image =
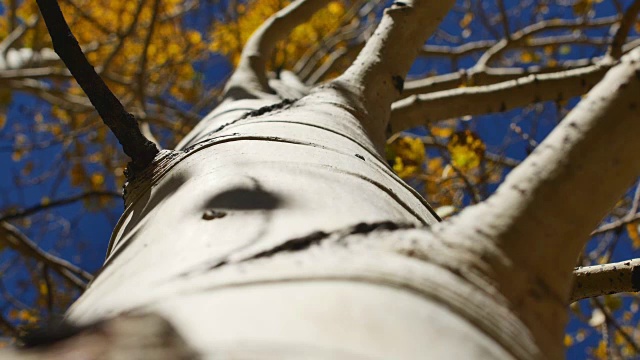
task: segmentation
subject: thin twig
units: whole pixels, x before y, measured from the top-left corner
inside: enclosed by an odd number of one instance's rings
[[[89,192],[83,193],[70,197],[32,206],[21,210],[10,211],[3,214],[0,213],[0,222],[18,219],[28,216],[40,211],[70,204],[82,200],[93,197],[121,197],[122,195],[116,192],[104,191],[91,191]]]
[[[623,54],[623,46],[625,43],[631,28],[636,21],[637,17],[640,12],[640,0],[635,0],[631,5],[626,11],[623,16],[620,22],[620,25],[612,41],[608,54],[615,59],[619,59]]]
[[[87,272],[63,259],[57,257],[48,253],[39,247],[16,228],[7,222],[2,222],[0,225],[0,231],[3,235],[2,239],[9,246],[17,252],[21,254],[35,259],[49,266],[63,277],[82,291],[86,290],[86,284],[93,279],[93,276]]]

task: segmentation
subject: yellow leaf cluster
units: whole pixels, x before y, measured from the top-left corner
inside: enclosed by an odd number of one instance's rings
[[[425,159],[425,148],[422,139],[410,137],[400,137],[387,146],[387,158],[393,162],[393,169],[400,177],[404,179],[416,174],[422,170],[422,165]]]
[[[469,130],[453,133],[447,146],[449,152],[451,157],[452,164],[459,169],[464,171],[476,168],[479,166],[487,147],[477,134]]]
[[[593,356],[597,359],[608,359],[607,344],[606,340],[601,340],[599,343],[597,348],[593,350]]]
[[[210,45],[210,50],[226,55],[234,66],[238,64],[243,47],[253,32],[269,17],[288,4],[291,1],[273,0],[252,0],[246,4],[239,4],[236,9],[238,15],[237,19],[227,22],[215,22],[211,34],[212,41]],[[325,37],[339,29],[346,11],[343,1],[334,1],[317,13],[306,23],[297,27],[290,35],[288,40],[277,45],[275,53],[269,66],[271,69],[291,67],[303,54],[307,49]]]
[[[148,87],[170,83],[176,85],[171,94],[182,100],[192,100],[194,95],[190,92],[195,72],[192,66],[194,60],[202,57],[206,47],[199,32],[184,28],[179,17],[171,16],[181,10],[182,2],[177,0],[142,0],[136,1],[114,0],[82,0],[73,2],[60,1],[61,8],[74,34],[82,46],[96,48],[87,53],[88,60],[96,67],[106,67],[104,71],[108,76],[103,76],[112,90],[121,97],[132,91],[134,87],[123,83],[139,81],[140,68],[144,61],[146,77],[142,83]],[[35,46],[42,47],[51,45],[42,21],[35,29],[28,31],[25,35],[22,46],[30,47]],[[16,14],[21,21],[25,21],[38,13],[35,0],[25,0],[17,7]],[[107,74],[116,74],[119,81],[114,83]],[[154,14],[154,1],[159,1],[158,11]],[[4,9],[9,9],[8,0],[3,0]],[[4,25],[0,25],[0,29],[6,28],[6,19]],[[149,38],[149,31],[153,27],[153,33]],[[104,63],[109,59],[109,64]]]
[[[571,335],[567,334],[565,334],[564,339],[564,343],[565,347],[569,347],[573,345],[574,341],[573,337]]]
[[[36,323],[39,319],[38,315],[35,312],[27,310],[21,310],[13,309],[9,311],[8,316],[9,319],[23,322],[32,323]]]
[[[207,56],[208,50],[205,37],[201,32],[186,27],[183,22],[184,0],[74,0],[59,2],[65,18],[92,65],[101,71],[101,75],[109,87],[130,111],[139,108],[142,93],[148,96],[170,97],[181,102],[194,102],[201,98],[202,78],[193,66],[194,62]],[[35,115],[34,130],[47,134],[38,138],[50,140],[67,145],[72,141],[101,143],[102,153],[67,150],[65,157],[77,163],[86,162],[99,163],[105,168],[92,167],[92,171],[88,173],[79,164],[69,168],[70,180],[73,185],[104,189],[106,179],[113,179],[105,175],[113,172],[123,159],[105,146],[107,130],[102,128],[94,129],[99,121],[93,112],[82,112],[68,107],[52,105],[49,113]],[[0,41],[6,37],[9,31],[9,16],[14,8],[18,24],[26,22],[39,13],[35,0],[0,0],[0,5],[5,11],[0,18]],[[31,29],[16,43],[15,47],[51,48],[51,41],[43,21],[39,21],[35,27]],[[75,82],[57,78],[50,81],[52,89],[83,97],[84,93]],[[29,146],[20,146],[19,139],[15,139],[16,150],[11,155],[14,161],[24,161]],[[11,102],[11,90],[0,90],[0,112],[4,111],[2,106]],[[0,117],[0,127],[7,121],[3,113]],[[90,135],[79,139],[70,136],[86,134]],[[31,173],[32,167],[24,173]],[[103,174],[92,174],[97,171]]]
[[[436,126],[430,127],[430,131],[432,135],[437,137],[446,138],[450,137],[454,132],[454,130],[452,127],[448,127],[444,126],[445,127]]]

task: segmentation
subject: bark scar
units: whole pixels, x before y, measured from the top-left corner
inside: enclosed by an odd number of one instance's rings
[[[394,76],[392,76],[392,80],[394,88],[400,93],[402,93],[404,88],[404,79],[402,76],[396,75]]]

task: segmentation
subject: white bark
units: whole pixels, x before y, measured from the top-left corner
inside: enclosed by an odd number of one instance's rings
[[[267,61],[277,42],[285,39],[296,26],[303,23],[308,19],[318,10],[328,3],[323,0],[297,0],[284,9],[280,11],[262,24],[251,37],[243,49],[240,62],[238,67],[225,86],[225,96],[234,99],[257,98],[273,93],[268,83],[266,72]]]
[[[574,272],[574,281],[570,301],[572,302],[587,298],[603,295],[624,292],[635,292],[640,291],[640,258],[626,261],[615,263],[576,268]]]
[[[391,129],[393,133],[441,120],[472,115],[480,115],[506,111],[512,109],[548,100],[562,101],[584,94],[601,80],[603,76],[613,64],[604,62],[593,66],[547,74],[532,75],[491,85],[459,88],[420,95],[412,95],[396,102],[392,105],[391,122]]]
[[[560,357],[563,350],[560,342],[566,318],[566,310],[572,283],[571,270],[575,264],[577,255],[593,229],[640,172],[640,159],[636,155],[639,149],[637,142],[621,140],[640,130],[640,124],[637,120],[640,88],[640,47],[622,59],[588,95],[536,149],[521,165],[512,172],[494,195],[483,203],[466,209],[457,217],[437,228],[436,233],[454,246],[475,255],[468,266],[487,278],[494,279],[501,292],[512,305],[512,309],[530,329],[537,343],[547,354]],[[598,191],[593,191],[594,184],[598,184]]]

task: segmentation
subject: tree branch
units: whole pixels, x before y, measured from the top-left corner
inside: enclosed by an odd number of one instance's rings
[[[634,23],[637,21],[638,13],[640,13],[640,0],[635,0],[626,11],[623,16],[620,22],[620,26],[615,34],[610,47],[608,54],[615,59],[619,59],[623,53],[623,47],[625,43],[628,36],[630,30]]]
[[[514,33],[511,38],[498,41],[480,41],[453,48],[438,46],[425,46],[421,54],[427,56],[443,56],[450,52],[453,59],[476,51],[485,50],[484,54],[472,68],[453,73],[434,76],[423,79],[408,81],[405,85],[403,97],[412,95],[453,89],[463,85],[488,85],[503,81],[511,80],[529,75],[533,73],[539,74],[543,73],[558,72],[560,68],[542,68],[538,66],[534,66],[527,69],[517,68],[492,68],[488,66],[491,60],[508,50],[516,48],[528,49],[554,45],[581,43],[593,45],[602,45],[606,43],[605,39],[596,39],[584,36],[580,33],[575,33],[536,38],[532,36],[547,31],[562,31],[603,27],[613,25],[620,19],[619,15],[589,20],[578,20],[560,19],[544,20],[528,26]],[[589,58],[577,61],[563,62],[563,68],[570,69],[594,64]],[[608,58],[606,62],[612,62]]]
[[[552,100],[561,101],[583,94],[600,81],[612,64],[603,63],[587,67],[547,74],[531,75],[514,80],[502,82],[492,85],[461,88],[420,95],[413,95],[393,103],[390,124],[393,133],[440,120],[470,115],[477,115],[500,112],[539,102]]]
[[[66,65],[104,121],[118,139],[124,151],[132,160],[130,166],[134,173],[146,167],[153,159],[159,151],[154,144],[143,136],[139,129],[136,119],[126,111],[120,102],[108,88],[85,57],[77,41],[71,32],[58,5],[56,0],[36,0],[52,39],[54,49]]]
[[[497,83],[517,79],[531,75],[538,75],[570,70],[574,70],[582,67],[593,66],[596,62],[592,59],[582,59],[578,60],[566,61],[557,66],[553,67],[532,66],[525,68],[517,68],[513,67],[501,68],[487,68],[481,72],[474,69],[465,69],[452,73],[437,75],[421,79],[407,81],[401,98],[408,97],[412,95],[430,93],[447,90],[452,90],[464,86],[479,86],[496,84]]]
[[[569,302],[574,302],[582,299],[615,293],[628,292],[636,292],[640,291],[640,258],[626,261],[593,266],[579,267],[574,270],[574,282]]]
[[[373,35],[367,42],[364,48],[352,65],[339,78],[332,82],[332,86],[340,87],[345,85],[360,103],[356,106],[361,113],[367,115],[362,117],[361,121],[369,123],[365,125],[378,147],[383,146],[387,124],[389,120],[391,103],[397,99],[402,92],[406,75],[423,45],[432,34],[453,5],[455,1],[445,0],[437,2],[422,0],[397,2],[385,10],[382,20]]]
[[[456,247],[475,253],[482,259],[481,264],[469,264],[484,277],[494,279],[497,286],[543,348],[554,349],[552,353],[559,354],[563,351],[560,341],[566,318],[566,304],[569,299],[573,279],[572,272],[577,256],[589,238],[589,234],[640,173],[640,143],[631,140],[640,130],[638,115],[640,107],[640,47],[622,58],[621,62],[610,70],[603,79],[569,114],[520,166],[510,173],[494,195],[481,204],[466,208],[460,215],[434,227],[436,234]],[[598,184],[598,190],[593,192],[593,184]]]
[[[508,50],[522,45],[527,43],[532,35],[545,31],[556,30],[569,30],[597,28],[612,25],[621,18],[618,15],[590,20],[578,19],[557,19],[545,20],[526,27],[516,32],[509,39],[503,39],[487,50],[478,61],[474,67],[478,72],[490,65],[491,61],[501,55]]]
[[[307,20],[316,12],[328,3],[324,0],[296,0],[289,5],[272,16],[267,20],[253,33],[243,49],[238,67],[230,78],[225,87],[225,97],[236,99],[249,98],[259,98],[274,93],[269,86],[266,71],[266,64],[277,42],[285,39],[294,28]]]
[[[45,204],[40,204],[19,210],[11,211],[4,213],[0,213],[0,222],[13,220],[31,215],[40,211],[70,204],[82,200],[94,197],[114,197],[121,198],[123,194],[107,191],[90,191],[70,197],[53,201],[50,201]]]
[[[21,255],[35,259],[45,264],[58,273],[64,278],[81,290],[85,290],[87,283],[93,279],[92,275],[67,261],[50,254],[43,250],[16,228],[7,222],[0,222],[0,244],[6,245],[10,247]]]

